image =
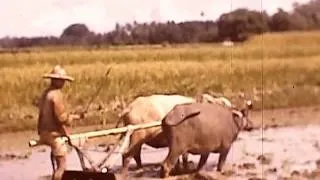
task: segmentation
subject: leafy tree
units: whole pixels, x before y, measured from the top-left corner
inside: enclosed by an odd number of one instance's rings
[[[37,46],[44,46],[68,44],[79,45],[84,45],[98,47],[102,45],[148,44],[164,44],[203,42],[216,42],[227,39],[235,41],[246,41],[251,35],[263,33],[267,31],[309,30],[320,28],[320,0],[312,0],[305,4],[293,3],[294,8],[292,12],[286,12],[279,8],[277,12],[270,17],[267,13],[240,8],[230,12],[222,14],[217,21],[187,21],[177,23],[173,21],[169,21],[164,23],[157,22],[145,23],[139,23],[135,21],[132,23],[127,23],[123,25],[116,23],[115,27],[112,31],[101,34],[92,33],[85,24],[77,23],[69,25],[64,29],[59,37],[48,36],[44,37],[5,37],[0,40],[0,48],[15,48]],[[200,16],[205,16],[204,12],[200,12]]]
[[[304,17],[304,26],[307,26],[307,29],[316,29],[320,28],[320,0],[312,0],[307,3],[303,4],[294,3],[293,5],[294,7],[294,13],[298,14],[303,17]],[[305,25],[306,24],[308,25]]]
[[[247,9],[241,8],[239,8],[229,13],[225,13],[220,16],[217,23],[218,24],[219,36],[222,40],[227,38],[232,40],[233,41],[243,41],[247,39],[252,34],[259,34],[268,31],[269,27],[268,26],[268,16],[265,12],[261,13],[257,11],[251,11]]]
[[[87,36],[90,32],[89,30],[85,24],[81,24],[77,23],[76,24],[72,24],[67,27],[64,29],[62,35],[61,33],[61,38],[71,36],[81,38]]]
[[[94,33],[89,31],[89,30],[85,24],[75,23],[77,24],[72,24],[68,26],[68,27],[64,29],[60,37],[63,43],[66,44],[72,44],[74,45],[79,44],[83,44],[81,45],[87,44],[87,39],[94,35]]]

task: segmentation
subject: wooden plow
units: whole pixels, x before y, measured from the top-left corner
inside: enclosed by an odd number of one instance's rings
[[[123,127],[104,130],[94,131],[76,134],[73,134],[68,137],[62,137],[65,142],[66,142],[75,149],[80,161],[82,171],[70,171],[66,170],[64,174],[64,179],[72,179],[81,177],[81,179],[85,177],[93,177],[95,179],[101,179],[105,178],[112,179],[111,177],[115,178],[114,174],[107,171],[111,168],[121,156],[129,144],[131,134],[136,130],[141,129],[156,127],[161,125],[161,121],[154,121],[152,122],[135,125],[130,125]],[[122,145],[118,149],[118,153],[117,158],[110,158],[120,144],[121,138],[115,147],[111,151],[108,155],[99,162],[95,163],[89,155],[85,152],[75,145],[71,143],[74,139],[81,143],[86,141],[90,138],[105,136],[115,134],[119,134],[122,133],[126,133]],[[29,140],[29,147],[35,147],[41,145],[38,140]],[[85,164],[84,157],[87,159],[91,167],[92,168],[86,168]],[[84,179],[90,179],[86,178]]]

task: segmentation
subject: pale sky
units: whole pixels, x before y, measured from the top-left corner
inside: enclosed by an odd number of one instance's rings
[[[19,0],[0,0],[0,37],[9,36],[41,36],[48,35],[59,36],[65,27],[73,23],[83,23],[87,25],[89,29],[95,32],[106,32],[112,30],[117,22],[121,24],[135,20],[139,22],[162,21],[173,20],[177,22],[187,20],[196,20],[207,19],[216,20],[221,14],[240,7],[245,7],[249,9],[262,10],[266,10],[269,14],[273,14],[280,7],[287,11],[292,10],[292,2],[305,3],[310,0],[29,0],[25,1]],[[201,11],[205,12],[205,17],[200,16]]]

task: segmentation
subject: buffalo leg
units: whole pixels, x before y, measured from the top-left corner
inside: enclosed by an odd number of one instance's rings
[[[131,161],[131,159],[135,157],[136,153],[142,145],[140,142],[139,144],[137,144],[131,148],[125,153],[124,153],[122,157],[123,157],[122,164],[123,162],[123,168],[122,166],[121,172],[122,174],[126,174],[128,170],[130,161]]]
[[[183,165],[184,169],[188,169],[188,153],[184,153],[182,156]]]
[[[221,172],[223,166],[224,166],[229,150],[230,149],[224,149],[220,151],[219,159],[217,167],[217,171],[220,172]]]
[[[131,135],[130,142],[128,150],[124,153],[123,152],[122,158],[122,162],[123,166],[121,170],[122,175],[123,174],[126,174],[128,170],[129,164],[132,158],[134,158],[139,151],[140,154],[139,149],[141,152],[141,147],[144,141],[142,140],[145,140],[141,138],[142,136],[136,131]],[[137,164],[138,166],[138,161]],[[141,161],[140,162],[141,164]]]
[[[136,162],[138,170],[140,168],[142,168],[141,153],[142,145],[137,147],[135,152],[134,159]]]
[[[164,178],[168,177],[171,170],[173,166],[174,165],[175,165],[180,155],[183,154],[183,149],[179,150],[173,150],[170,148],[169,147],[169,152],[166,158],[162,164],[161,169],[160,177],[163,178]]]
[[[206,163],[209,156],[209,153],[205,153],[207,154],[202,154],[200,158],[200,160],[197,168],[196,171],[199,171],[204,165]]]
[[[182,164],[180,161],[180,156],[178,159],[175,165],[174,170],[175,171],[178,173],[179,172],[183,172],[183,170],[187,170],[189,169],[188,162],[188,155],[189,154],[185,153],[183,154],[182,155],[182,159],[181,157],[182,161]]]
[[[181,162],[180,161],[180,157],[176,160],[178,161],[174,164],[176,165],[174,166],[172,171],[174,171],[176,173],[180,173],[178,172],[182,171]]]

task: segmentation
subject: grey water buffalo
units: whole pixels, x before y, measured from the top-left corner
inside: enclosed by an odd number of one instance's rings
[[[157,94],[155,95],[145,96],[141,96],[132,101],[129,105],[124,108],[120,114],[119,120],[117,124],[117,128],[121,121],[123,121],[124,125],[134,125],[154,121],[161,121],[167,114],[175,105],[180,104],[202,102],[206,102],[210,103],[214,99],[220,99],[218,98],[214,98],[209,95],[203,96],[197,96],[196,98],[188,97],[180,95],[167,95]],[[142,167],[141,158],[141,148],[144,143],[152,147],[157,148],[168,147],[167,142],[163,135],[162,130],[160,126],[146,129],[142,129],[134,131],[130,138],[129,148],[124,152],[122,161],[123,166],[121,170],[122,173],[126,173],[128,168],[129,162],[133,157],[139,169]],[[185,165],[188,158],[186,154],[182,156],[182,158]],[[216,103],[224,104],[224,100],[216,100],[215,104]],[[124,105],[124,101],[120,104]]]
[[[240,110],[224,107],[216,104],[200,103],[193,103],[176,105],[165,117],[162,122],[162,130],[168,143],[169,149],[168,154],[161,167],[161,178],[168,177],[173,165],[175,165],[178,157],[183,154],[188,153],[201,155],[201,157],[196,171],[200,170],[206,162],[210,153],[220,153],[217,169],[217,171],[221,171],[224,164],[230,148],[232,144],[236,139],[241,130],[250,130],[254,127],[252,123],[248,118],[248,110],[252,108],[252,102],[247,100],[246,107]]]

